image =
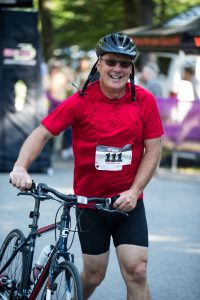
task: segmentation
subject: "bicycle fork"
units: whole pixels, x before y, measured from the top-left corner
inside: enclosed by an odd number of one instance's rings
[[[56,246],[57,251],[55,254],[55,258],[52,259],[52,261],[47,282],[46,299],[47,300],[51,300],[52,293],[54,293],[55,292],[57,287],[56,283],[54,283],[54,273],[57,268],[59,268],[59,264],[58,261],[60,257],[64,258],[64,260],[74,262],[74,255],[68,252],[67,246],[68,238],[70,230],[70,226],[71,218],[69,212],[70,206],[69,208],[65,205],[64,204],[63,211],[63,212],[61,216],[60,230],[60,234],[59,239]]]

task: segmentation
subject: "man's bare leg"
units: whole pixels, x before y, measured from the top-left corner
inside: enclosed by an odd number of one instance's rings
[[[127,300],[150,300],[151,298],[146,276],[146,271],[148,255],[148,248],[144,247],[137,246],[131,245],[120,245],[116,249],[122,275],[126,284],[127,288]]]
[[[85,300],[89,298],[89,297],[100,284],[103,280],[105,276],[107,268],[109,256],[109,251],[105,253],[98,255],[91,255],[83,254],[83,272],[81,273],[81,277],[83,288],[83,299]]]

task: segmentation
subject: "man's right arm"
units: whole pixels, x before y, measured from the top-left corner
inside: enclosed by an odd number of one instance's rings
[[[22,190],[26,189],[31,187],[32,182],[31,178],[28,173],[28,169],[35,159],[38,157],[47,141],[54,136],[41,124],[30,134],[23,144],[16,162],[15,163],[12,171],[10,174],[11,183],[16,187]]]

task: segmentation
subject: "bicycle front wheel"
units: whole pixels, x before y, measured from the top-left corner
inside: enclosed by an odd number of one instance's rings
[[[7,267],[0,275],[4,280],[3,281],[0,288],[0,299],[17,299],[17,294],[21,283],[23,271],[25,267],[25,247],[20,251],[19,251]],[[24,240],[24,234],[19,230],[17,229],[13,229],[7,236],[4,241],[0,250],[0,269],[4,268],[3,267],[14,252],[17,248]],[[15,287],[13,290],[12,282],[15,282]]]
[[[76,267],[72,262],[68,261],[65,261],[60,263],[56,269],[57,270],[53,270],[52,275],[53,278],[51,286],[51,292],[49,292],[51,295],[50,299],[53,300],[61,299],[70,300],[83,300],[83,298],[82,287],[79,273]]]

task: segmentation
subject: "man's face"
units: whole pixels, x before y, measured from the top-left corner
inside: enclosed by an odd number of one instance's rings
[[[101,57],[98,62],[97,67],[98,71],[100,74],[101,89],[105,94],[110,93],[111,93],[110,98],[112,98],[112,93],[117,93],[122,94],[121,97],[124,93],[124,89],[127,82],[131,73],[132,68],[131,65],[131,58],[125,55],[122,55],[110,53],[107,53]]]

